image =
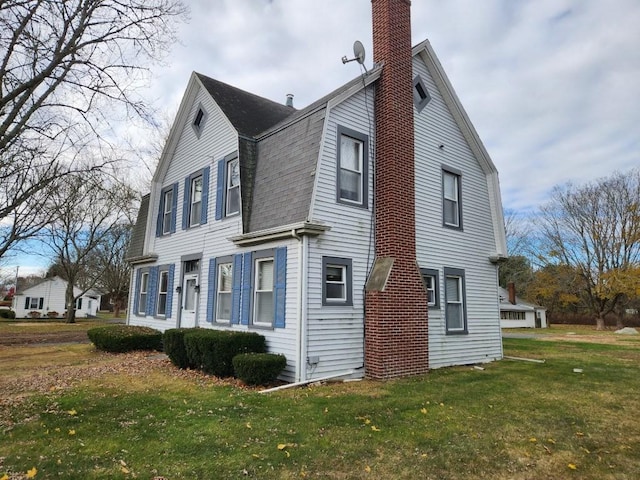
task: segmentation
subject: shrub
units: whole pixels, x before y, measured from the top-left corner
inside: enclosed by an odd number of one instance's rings
[[[112,326],[100,327],[89,329],[87,332],[88,337],[97,349],[109,352],[126,352],[136,350],[162,350],[162,333],[149,327],[122,325],[114,325]]]
[[[41,312],[37,311],[32,311],[28,313],[29,317],[32,318],[36,319],[41,317]]]
[[[203,329],[183,335],[188,358],[191,364],[210,374],[220,377],[226,377],[233,376],[234,372],[232,360],[238,354],[251,352],[260,353],[266,352],[266,342],[264,337],[256,333],[223,331]]]
[[[235,356],[232,361],[236,377],[240,379],[248,385],[268,385],[273,383],[281,372],[286,366],[286,359],[285,355],[265,353],[248,353]]]
[[[57,318],[59,315],[60,314],[56,311],[51,311],[47,312],[46,316],[50,318]]]
[[[193,328],[176,328],[166,330],[163,335],[163,343],[164,351],[174,365],[181,369],[190,368],[197,368],[198,365],[192,364],[189,360],[189,358],[184,340],[184,335],[189,332],[196,331],[199,329]]]
[[[15,319],[16,317],[15,311],[6,309],[0,309],[0,318],[11,319]]]

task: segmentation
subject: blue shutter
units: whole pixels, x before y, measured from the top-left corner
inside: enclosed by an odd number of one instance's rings
[[[284,328],[285,326],[286,289],[286,271],[287,249],[286,247],[275,248],[275,264],[274,287],[274,302],[275,316],[274,327],[279,328]]]
[[[208,205],[209,187],[210,167],[206,167],[203,171],[203,177],[202,194],[201,217],[200,224],[206,224],[208,219]]]
[[[235,324],[240,323],[242,306],[241,303],[242,281],[242,266],[243,254],[238,254],[233,256],[232,279],[232,303],[231,322]]]
[[[184,183],[183,207],[182,218],[182,229],[184,230],[188,228],[189,224],[189,215],[190,197],[191,191],[190,176],[186,176]]]
[[[171,219],[171,233],[175,233],[176,231],[177,206],[178,188],[178,184],[179,183],[175,182],[172,187],[173,192],[172,196]]]
[[[251,316],[252,296],[253,272],[253,257],[251,252],[249,252],[244,254],[242,273],[241,319],[241,323],[244,325],[249,325]]]
[[[224,159],[218,160],[217,171],[216,201],[215,219],[218,220],[222,219],[224,214],[224,197],[225,185],[226,163]]]
[[[162,223],[164,207],[164,194],[161,189],[160,194],[160,199],[158,207],[157,219],[156,226],[156,237],[158,237],[162,236]]]
[[[173,290],[174,281],[175,265],[171,264],[168,271],[167,291],[166,306],[166,318],[171,318],[172,312]]]
[[[208,284],[207,289],[207,312],[206,321],[213,323],[215,320],[215,304],[217,267],[217,262],[215,258],[211,258],[209,262]]]
[[[155,315],[156,303],[157,298],[158,280],[158,266],[150,268],[148,281],[147,292],[147,302],[146,315]]]
[[[139,303],[141,280],[141,271],[139,268],[136,272],[135,289],[133,293],[134,293],[134,299],[133,306],[134,314],[137,315],[139,314]]]

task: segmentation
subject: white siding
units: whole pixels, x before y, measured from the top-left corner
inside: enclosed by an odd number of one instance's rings
[[[429,359],[431,368],[488,361],[499,358],[502,354],[498,303],[497,268],[488,259],[496,250],[487,177],[469,147],[446,105],[423,61],[418,57],[414,57],[414,73],[421,76],[431,96],[431,101],[419,114],[415,113],[416,195],[416,226],[418,263],[420,267],[439,270],[441,308],[429,310]],[[465,273],[468,335],[447,335],[445,330],[444,307],[444,267],[463,269]],[[443,165],[461,171],[462,219],[463,231],[442,227],[442,169]]]
[[[312,208],[313,216],[312,221],[326,224],[332,228],[316,239],[311,240],[309,251],[308,283],[309,287],[308,304],[307,357],[318,357],[319,363],[314,367],[308,366],[307,377],[312,378],[341,373],[353,369],[359,369],[355,376],[363,376],[364,309],[363,295],[368,266],[373,260],[373,254],[368,256],[372,240],[370,236],[371,229],[372,169],[369,161],[368,195],[369,205],[367,209],[336,203],[337,172],[336,155],[337,126],[346,127],[368,136],[370,141],[369,156],[372,152],[371,143],[374,134],[373,113],[367,115],[366,107],[373,108],[373,92],[370,88],[366,93],[362,91],[332,109],[328,112],[318,168],[314,201]],[[353,306],[322,306],[322,260],[323,256],[343,257],[352,259],[353,277]]]
[[[295,239],[245,248],[236,247],[229,239],[242,233],[241,215],[219,220],[215,220],[217,173],[217,161],[238,149],[238,136],[222,112],[205,90],[201,89],[195,94],[182,128],[174,129],[179,138],[163,179],[152,187],[156,194],[151,196],[147,233],[149,252],[159,255],[156,262],[137,266],[134,270],[131,281],[128,322],[133,325],[145,325],[162,331],[180,326],[180,297],[174,289],[183,282],[182,260],[184,256],[201,256],[199,276],[200,291],[196,315],[196,325],[200,327],[239,330],[249,330],[248,326],[238,325],[227,326],[211,324],[206,318],[209,266],[209,259],[230,255],[287,246],[286,327],[271,330],[250,328],[266,337],[269,351],[284,354],[287,358],[287,367],[281,378],[290,381],[294,381],[296,364],[297,294],[298,243]],[[172,296],[172,307],[170,319],[137,315],[134,310],[136,275],[140,268],[171,264],[175,266],[173,290],[167,293]],[[208,217],[207,224],[186,230],[182,229],[182,206],[185,177],[209,165],[210,169],[208,199]],[[161,189],[178,182],[177,200],[176,233],[159,237],[155,236]],[[191,125],[199,105],[203,106],[208,116],[201,135],[197,137]]]
[[[66,292],[67,282],[59,277],[55,277],[25,290],[19,295],[15,295],[14,306],[17,318],[28,318],[31,311],[39,311],[44,319],[48,312],[57,312],[60,317],[67,311],[65,298]],[[82,296],[82,308],[76,311],[76,317],[82,318],[91,315],[95,316],[99,302],[99,296],[96,300],[86,296]],[[25,309],[25,301],[27,297],[32,298],[43,298],[43,309]],[[74,295],[79,295],[81,291],[78,287],[74,287]],[[89,310],[89,303],[90,299],[92,306]]]

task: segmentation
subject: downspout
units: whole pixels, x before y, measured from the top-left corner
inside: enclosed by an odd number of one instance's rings
[[[297,300],[297,314],[296,349],[296,364],[295,383],[306,380],[306,346],[305,342],[306,322],[306,314],[307,310],[306,305],[307,292],[306,257],[307,236],[300,236],[293,228],[290,235],[298,241],[298,265]]]

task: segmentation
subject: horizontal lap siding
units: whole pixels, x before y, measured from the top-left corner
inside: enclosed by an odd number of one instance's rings
[[[313,378],[342,373],[352,369],[358,369],[355,376],[363,376],[363,326],[364,320],[363,291],[368,269],[367,262],[372,262],[373,256],[366,258],[370,245],[372,182],[372,167],[369,163],[369,208],[365,209],[336,203],[337,168],[336,135],[338,124],[368,136],[371,141],[374,127],[368,123],[373,120],[373,112],[368,117],[365,107],[373,108],[373,92],[369,89],[366,100],[364,92],[360,92],[334,108],[328,113],[323,146],[317,173],[317,179],[312,221],[326,223],[331,229],[310,242],[308,276],[309,293],[308,304],[307,355],[320,358],[316,367],[308,367],[307,377]],[[322,260],[323,256],[351,258],[353,271],[353,306],[322,306]],[[373,150],[370,143],[369,150],[370,156]]]
[[[487,179],[447,107],[422,59],[414,58],[414,72],[422,77],[431,96],[431,102],[415,117],[416,139],[416,227],[418,260],[420,267],[439,270],[441,309],[432,309],[429,313],[429,356],[431,368],[488,361],[501,357],[501,339],[500,335],[496,267],[487,260],[496,250],[491,213]],[[444,286],[443,267],[459,268],[465,271],[468,330],[468,335],[446,335],[444,316]],[[442,227],[442,183],[441,170],[444,165],[461,171],[462,212],[463,232]]]

